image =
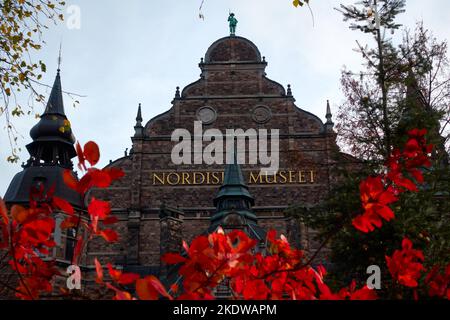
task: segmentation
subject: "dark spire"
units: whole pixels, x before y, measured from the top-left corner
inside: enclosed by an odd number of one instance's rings
[[[142,120],[143,122],[142,116],[141,103],[139,103],[137,115],[136,120],[136,126],[142,126]]]
[[[30,145],[26,146],[33,157],[34,156],[35,148],[38,144],[47,143],[53,143],[55,147],[55,142],[66,144],[69,150],[69,155],[73,158],[76,154],[73,145],[75,142],[75,138],[72,133],[71,125],[66,116],[64,110],[62,91],[60,72],[58,70],[46,108],[39,121],[30,131],[30,135],[33,141]]]
[[[136,138],[140,138],[143,137],[144,129],[142,125],[142,120],[143,122],[142,116],[141,105],[139,102],[138,110],[136,118],[136,124],[134,128],[135,130],[135,136]]]
[[[178,85],[176,88],[175,99],[179,99],[181,96],[180,92],[180,88]]]
[[[58,68],[57,74],[51,91],[51,92],[46,108],[44,114],[58,114],[64,116],[65,116],[64,106],[63,101],[63,95],[61,82],[60,71]]]
[[[325,127],[327,131],[332,131],[334,126],[334,123],[332,119],[331,107],[330,106],[329,100],[327,100],[326,114],[326,118],[327,120],[325,124]]]
[[[254,200],[244,179],[241,168],[237,161],[237,152],[235,149],[234,154],[234,162],[226,165],[223,184],[220,188],[218,194],[214,200],[214,204],[216,207],[216,213],[211,218],[211,222],[213,225],[217,225],[221,223],[225,217],[231,214],[236,214],[248,222],[256,223],[256,217],[250,208],[254,205]]]
[[[327,122],[325,123],[330,124],[334,124],[332,120],[332,116],[330,104],[328,99],[327,101],[327,107],[326,116]]]
[[[27,147],[30,157],[26,164],[23,167],[23,171],[16,175],[11,183],[5,196],[5,201],[10,204],[26,204],[29,200],[30,190],[34,187],[43,187],[47,191],[54,188],[55,195],[68,201],[77,208],[83,208],[83,202],[79,194],[75,191],[66,186],[63,180],[63,172],[68,169],[72,171],[73,167],[72,159],[77,155],[74,146],[75,138],[72,133],[71,125],[66,116],[64,111],[60,71],[60,62],[59,60],[57,74],[46,108],[39,121],[30,131],[30,135],[33,140]],[[72,173],[76,178],[76,173]]]

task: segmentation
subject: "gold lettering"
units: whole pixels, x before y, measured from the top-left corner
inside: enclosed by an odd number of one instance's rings
[[[258,175],[256,177],[253,172],[250,172],[250,179],[249,184],[255,184],[260,183],[261,185],[262,181],[262,177],[260,173],[256,174]]]
[[[293,171],[289,171],[289,183],[291,183],[291,184],[295,183],[295,172]]]
[[[219,185],[223,183],[225,173],[222,171],[214,171],[210,172],[178,172],[156,173],[151,173],[153,185],[168,185],[172,186],[179,185]],[[274,175],[261,174],[260,172],[249,172],[248,184],[297,184],[316,183],[317,172],[313,170],[300,170],[298,171],[280,171]]]
[[[181,184],[180,183],[181,178],[180,175],[177,173],[172,173],[174,172],[167,174],[167,183],[172,186],[175,185]],[[172,181],[171,177],[175,176],[176,178],[176,182],[172,182]]]
[[[220,179],[218,175],[218,172],[214,172],[213,171],[212,176],[213,179],[212,184],[216,185],[214,184],[218,184],[220,183]]]
[[[200,185],[204,183],[205,181],[205,177],[203,173],[199,172],[194,172],[194,176],[193,180],[195,185]],[[200,182],[197,181],[197,176],[201,176],[201,178],[202,178]]]
[[[277,174],[273,175],[271,175],[265,174],[265,182],[268,184],[276,184],[277,182]],[[273,180],[271,181],[269,180],[269,176],[272,176],[273,178]]]
[[[189,173],[183,172],[182,175],[182,185],[191,185],[190,177]]]
[[[305,173],[304,171],[300,171],[298,172],[299,178],[299,183],[305,183],[307,182],[306,180]]]
[[[162,176],[161,178],[158,174],[154,173],[153,174],[153,185],[156,185],[156,181],[157,179],[159,183],[163,185],[165,185],[165,173],[162,174]]]
[[[278,181],[282,184],[286,184],[287,182],[287,178],[286,173],[285,171],[281,171],[280,170],[279,175],[281,179],[281,181]]]

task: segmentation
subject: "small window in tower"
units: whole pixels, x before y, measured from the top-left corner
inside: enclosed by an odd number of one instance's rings
[[[75,228],[71,228],[67,230],[66,237],[65,256],[65,260],[69,261],[73,261],[72,260],[74,254],[74,250],[76,245],[77,240],[77,232]]]

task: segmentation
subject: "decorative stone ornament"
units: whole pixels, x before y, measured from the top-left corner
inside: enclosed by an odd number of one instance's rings
[[[217,112],[212,107],[206,106],[205,107],[201,107],[197,112],[197,119],[203,123],[204,125],[208,125],[214,123],[217,118]]]
[[[253,120],[257,123],[263,124],[266,123],[271,120],[272,116],[272,113],[269,107],[265,106],[256,106],[258,107],[254,108],[252,116]]]

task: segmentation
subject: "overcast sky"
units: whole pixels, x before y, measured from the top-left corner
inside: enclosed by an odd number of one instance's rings
[[[83,143],[94,139],[101,147],[102,154],[101,165],[107,164],[109,160],[123,156],[125,148],[130,148],[138,103],[142,103],[144,122],[170,108],[176,85],[182,87],[198,79],[200,72],[198,64],[208,48],[216,39],[228,35],[228,25],[227,21],[229,10],[234,11],[239,22],[236,35],[248,38],[257,45],[269,64],[267,70],[268,77],[284,85],[291,84],[298,106],[324,119],[326,100],[330,98],[333,112],[343,100],[339,79],[343,65],[357,71],[360,67],[362,57],[352,50],[356,45],[355,40],[371,42],[359,33],[350,30],[337,11],[333,9],[341,3],[350,4],[352,0],[312,0],[315,26],[307,9],[295,9],[289,0],[206,0],[203,8],[204,20],[198,19],[200,0],[80,0],[65,2],[79,7],[81,14],[81,29],[68,29],[66,22],[57,27],[53,26],[44,34],[46,45],[37,57],[47,63],[48,71],[43,81],[51,86],[56,72],[58,51],[61,40],[63,45],[62,82],[64,90],[77,93],[84,96],[77,107],[73,108],[71,98],[65,95],[66,114],[71,121],[75,137]],[[416,20],[423,20],[439,39],[448,40],[450,27],[450,0],[407,0],[407,13],[401,15],[400,20],[405,26],[413,27]],[[3,132],[0,136],[0,195],[4,194],[14,174],[22,170],[19,164],[13,165],[5,162],[10,150],[4,127],[4,118],[0,118]],[[17,143],[23,147],[30,142],[29,130],[38,121],[30,117],[24,117],[15,123],[22,136]],[[21,162],[28,159],[27,151],[22,151]],[[44,106],[36,105],[37,112],[42,112]]]

